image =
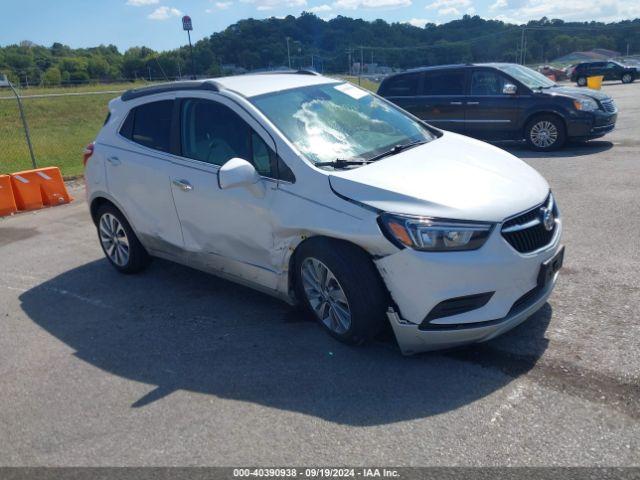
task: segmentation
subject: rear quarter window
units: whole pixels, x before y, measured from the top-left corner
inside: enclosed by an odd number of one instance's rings
[[[420,86],[422,75],[421,73],[412,73],[410,74],[405,74],[392,77],[383,83],[380,94],[384,96],[400,97],[409,96],[415,96],[420,94]]]
[[[126,138],[146,147],[165,152],[169,152],[170,148],[171,126],[174,100],[164,100],[162,101],[152,102],[138,106],[131,110],[122,126],[119,133]]]

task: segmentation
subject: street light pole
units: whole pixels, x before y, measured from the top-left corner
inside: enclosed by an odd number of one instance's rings
[[[287,48],[288,66],[290,70],[291,68],[291,64],[290,49],[289,40],[290,42],[290,37],[287,36],[286,39]]]

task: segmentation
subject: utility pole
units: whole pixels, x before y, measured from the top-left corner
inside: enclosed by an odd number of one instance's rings
[[[351,53],[351,49],[350,47],[347,51],[348,55],[348,75],[351,76],[352,72],[352,66]]]
[[[151,74],[150,66],[149,65],[147,66],[148,70],[148,77],[150,82],[152,81]]]
[[[626,56],[629,56],[629,50],[630,46],[629,42],[627,42],[626,47]]]
[[[361,78],[363,67],[363,46],[361,46],[360,49],[360,64],[358,81],[358,85],[361,85]]]
[[[524,64],[524,47],[525,31],[525,27],[523,26],[522,28],[520,45],[520,49],[519,62],[521,65]]]
[[[287,36],[286,38],[287,50],[288,66],[290,70],[292,68],[291,63],[290,50],[290,46],[289,41],[290,43],[290,37]]]

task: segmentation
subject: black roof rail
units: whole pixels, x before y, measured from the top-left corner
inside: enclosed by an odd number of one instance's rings
[[[321,76],[321,74],[313,70],[307,69],[300,69],[296,70],[292,69],[290,70],[274,70],[268,71],[268,70],[257,72],[249,72],[248,75],[258,75],[279,74],[293,74],[304,75]]]
[[[216,92],[220,91],[220,86],[215,82],[211,80],[192,80],[190,81],[180,81],[160,84],[151,86],[128,90],[121,96],[122,101],[127,101],[146,96],[162,93],[187,90],[204,90]]]

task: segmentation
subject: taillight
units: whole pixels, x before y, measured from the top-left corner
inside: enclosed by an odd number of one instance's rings
[[[83,153],[83,164],[86,168],[86,165],[89,159],[92,155],[94,151],[94,142],[88,144]]]

